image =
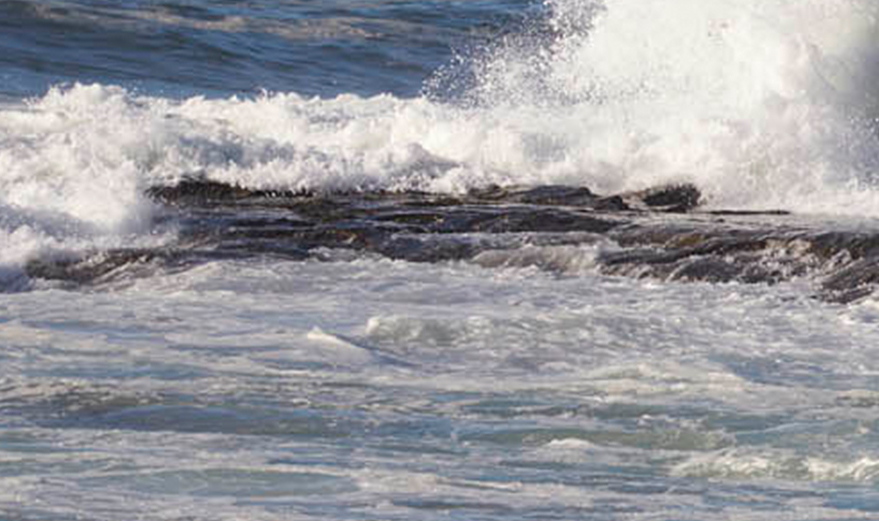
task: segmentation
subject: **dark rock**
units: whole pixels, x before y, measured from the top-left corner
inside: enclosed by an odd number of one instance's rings
[[[685,213],[694,209],[700,204],[701,192],[693,184],[673,184],[630,193],[622,195],[625,201],[634,208],[651,211],[671,213]]]
[[[609,197],[603,197],[596,200],[593,205],[593,209],[601,211],[615,211],[619,212],[631,210],[630,206],[625,203],[624,199],[620,196],[611,196]]]
[[[204,204],[212,202],[232,202],[252,198],[286,198],[306,195],[302,193],[297,193],[286,191],[253,190],[233,185],[204,179],[188,178],[182,180],[175,185],[150,187],[146,191],[147,195],[157,200],[170,204],[186,203],[191,204]]]
[[[850,303],[873,293],[879,281],[879,258],[859,259],[834,272],[822,281],[822,291],[820,295],[824,300],[840,303]]]
[[[252,190],[192,178],[174,186],[150,188],[148,195],[167,205],[163,219],[173,220],[180,230],[176,244],[152,250],[126,249],[87,253],[75,258],[35,260],[26,266],[29,277],[60,280],[75,284],[98,283],[169,270],[184,269],[210,260],[267,256],[295,261],[313,257],[326,258],[325,249],[342,249],[416,262],[435,262],[473,259],[485,251],[514,250],[525,245],[590,244],[603,237],[620,246],[597,257],[597,269],[604,274],[670,280],[772,284],[797,277],[812,277],[821,300],[847,303],[867,296],[879,285],[879,234],[866,231],[812,230],[796,226],[781,213],[724,211],[722,220],[696,209],[701,195],[693,185],[677,185],[627,194],[599,196],[585,188],[557,186],[529,187],[488,187],[462,195],[439,195],[420,192],[312,193]],[[535,264],[545,269],[562,269],[551,263]],[[673,218],[667,212],[687,212]]]
[[[596,233],[604,233],[615,227],[617,223],[580,213],[567,211],[531,209],[527,211],[501,212],[491,216],[491,218],[477,224],[471,230],[460,230],[464,232],[506,233],[515,232],[565,232],[584,231]]]
[[[689,184],[682,184],[669,186],[648,192],[643,198],[644,203],[651,208],[662,208],[666,211],[675,212],[686,212],[698,206],[700,201],[701,195],[700,191],[694,186]]]
[[[511,190],[500,200],[504,202],[548,206],[568,206],[591,207],[600,199],[588,189],[583,187],[574,187],[549,185],[525,189]]]

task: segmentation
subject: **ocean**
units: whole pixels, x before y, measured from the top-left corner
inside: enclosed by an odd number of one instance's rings
[[[879,151],[879,5],[873,0],[135,0],[1,0],[0,5],[0,519],[11,521],[478,520],[851,520],[879,518]]]

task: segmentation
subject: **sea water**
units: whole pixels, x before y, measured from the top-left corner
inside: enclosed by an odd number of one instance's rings
[[[782,210],[818,233],[878,229],[879,6],[868,0],[593,0],[500,1],[280,0],[269,2],[0,1],[0,488],[0,517],[12,520],[514,519],[773,520],[875,519],[879,510],[879,298],[870,294],[843,305],[815,298],[818,269],[769,284],[691,282],[603,273],[601,259],[626,246],[609,239],[547,244],[526,233],[519,248],[487,251],[468,259],[413,262],[354,248],[315,248],[302,260],[252,253],[174,267],[137,262],[85,282],[39,277],[32,264],[84,258],[95,263],[122,247],[161,253],[187,232],[189,214],[170,211],[148,191],[194,179],[250,190],[330,194],[414,192],[454,196],[491,186],[573,185],[612,195],[675,182],[698,186],[706,209]],[[764,216],[760,225],[785,230],[792,218]]]

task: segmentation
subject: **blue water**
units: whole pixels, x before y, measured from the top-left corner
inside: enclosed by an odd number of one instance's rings
[[[3,0],[0,11],[0,519],[17,521],[220,520],[846,520],[879,518],[879,300],[873,293],[845,305],[815,298],[823,273],[869,253],[842,251],[831,261],[795,241],[751,251],[764,271],[784,274],[779,284],[685,282],[601,274],[596,259],[625,247],[604,237],[463,234],[459,244],[501,245],[470,260],[413,263],[346,248],[315,248],[305,260],[258,252],[181,266],[145,255],[80,283],[32,276],[28,266],[79,259],[100,266],[107,250],[166,251],[200,216],[165,208],[145,195],[146,188],[194,178],[252,189],[321,190],[407,189],[451,194],[489,185],[574,184],[613,194],[681,180],[700,187],[709,207],[788,210],[796,216],[743,218],[741,227],[877,233],[879,144],[876,137],[879,13],[872,0],[679,0],[473,0],[72,1]],[[262,208],[243,216],[224,216],[226,248],[249,221],[296,223]],[[726,226],[726,218],[703,216],[703,221]],[[674,215],[654,221],[677,227]]]
[[[351,2],[330,0],[318,3],[306,1],[258,2],[45,2],[11,1],[0,4],[0,34],[2,93],[13,96],[41,95],[53,84],[74,82],[116,84],[146,92],[175,96],[200,94],[212,96],[253,95],[262,91],[289,92],[327,97],[343,93],[370,95],[381,93],[409,96],[419,93],[426,78],[449,61],[454,52],[477,46],[498,34],[533,7],[526,1]]]

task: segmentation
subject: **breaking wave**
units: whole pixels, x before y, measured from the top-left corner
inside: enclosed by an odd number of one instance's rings
[[[5,245],[0,264],[9,267],[39,251],[79,244],[129,239],[153,230],[154,205],[144,193],[149,186],[173,184],[193,177],[256,189],[313,190],[416,190],[457,193],[488,185],[569,184],[611,194],[679,181],[698,186],[709,206],[879,217],[879,139],[877,135],[879,60],[879,6],[869,0],[755,1],[547,0],[531,27],[504,37],[488,51],[470,53],[436,74],[420,98],[344,95],[330,99],[310,98],[293,93],[268,93],[255,97],[169,99],[106,85],[67,85],[25,102],[6,102],[0,109],[0,235]],[[474,78],[464,93],[442,99],[430,90],[462,71]]]

